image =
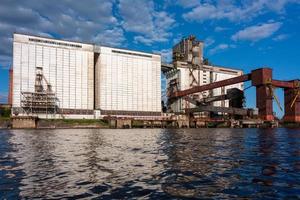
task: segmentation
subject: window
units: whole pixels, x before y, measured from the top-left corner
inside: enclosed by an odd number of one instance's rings
[[[138,56],[152,58],[152,56],[151,55],[147,55],[141,54],[130,52],[122,51],[112,50],[113,53],[125,54],[130,55]]]
[[[64,42],[58,42],[50,40],[38,39],[33,38],[29,38],[29,41],[41,43],[51,44],[63,46],[73,47],[82,48],[82,45],[73,44]]]

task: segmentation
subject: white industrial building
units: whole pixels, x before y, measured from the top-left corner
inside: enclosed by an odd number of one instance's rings
[[[160,75],[161,59],[160,55],[107,47],[84,43],[73,42],[29,35],[15,33],[13,39],[13,76],[11,80],[13,85],[12,94],[12,115],[36,115],[42,118],[97,118],[106,115],[122,115],[157,116],[161,115],[161,81]]]
[[[202,65],[201,69],[193,71],[194,76],[199,82],[199,86],[231,78],[238,76],[243,75],[243,70],[232,69],[218,66]],[[184,90],[189,89],[191,84],[191,80],[190,71],[186,65],[180,65],[182,66],[177,66],[177,68],[170,71],[166,73],[167,81],[168,86],[172,81],[176,80],[177,84],[178,90]],[[226,94],[226,91],[231,88],[237,88],[243,91],[243,83],[239,83],[237,84],[231,85],[219,88],[214,89],[210,91],[206,91],[196,94],[198,99],[200,100],[207,97],[212,96],[217,96],[222,94]],[[174,102],[170,106],[170,111],[177,113],[182,113],[188,108],[192,108],[195,106],[182,98],[181,98]],[[223,101],[217,101],[213,102],[213,106],[224,107],[229,107],[229,103],[227,99]]]
[[[197,41],[194,36],[189,36],[188,38],[184,38],[177,44],[173,48],[173,69],[166,72],[167,84],[168,90],[185,90],[195,86],[199,86],[204,85],[223,80],[243,75],[243,70],[234,69],[227,67],[223,67],[204,64],[203,60],[203,49],[204,43],[201,41]],[[243,83],[240,83],[232,85],[223,87],[199,93],[193,94],[191,98],[196,100],[200,100],[204,98],[226,94],[227,90],[231,88],[237,88],[243,91]],[[169,102],[169,111],[177,113],[184,113],[186,109],[193,108],[196,106],[183,98],[180,98],[175,101]],[[212,103],[213,106],[224,107],[229,107],[229,103],[227,99],[222,101],[216,101]]]
[[[100,118],[104,116],[143,116],[148,117],[161,116],[161,55],[148,53],[85,43],[75,42],[15,33],[13,39],[13,70],[10,84],[12,88],[10,95],[12,102],[12,115],[35,115],[41,118]],[[217,66],[205,65],[203,61],[203,42],[197,41],[192,36],[185,39],[173,47],[173,67],[165,73],[168,88],[176,83],[177,90],[184,90],[192,87],[206,84],[242,75],[243,71]],[[225,94],[227,89],[234,87],[243,90],[243,83],[236,84],[192,95],[194,99],[198,99]],[[182,113],[187,108],[193,108],[192,104],[181,97],[169,105],[171,111]],[[228,107],[228,100],[212,102],[214,106]]]
[[[96,79],[95,90],[96,94],[95,99],[95,109],[101,110],[101,114],[110,115],[116,114],[121,115],[152,116],[156,116],[161,114],[161,88],[160,75],[161,59],[160,55],[106,47],[99,47],[99,56],[96,60],[96,70],[95,74],[98,78]]]

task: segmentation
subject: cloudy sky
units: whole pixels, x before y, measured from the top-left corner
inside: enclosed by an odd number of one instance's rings
[[[8,79],[8,69],[12,62],[12,32],[26,33],[56,38],[90,42],[112,46],[152,52],[158,52],[162,54],[164,61],[170,61],[171,47],[183,37],[193,34],[205,42],[205,56],[215,65],[229,66],[242,69],[247,72],[259,67],[268,66],[273,68],[275,78],[282,79],[291,79],[300,78],[300,41],[299,37],[300,29],[300,0],[217,0],[162,0],[158,1],[148,0],[90,0],[82,1],[60,0],[28,0],[24,1],[10,0],[0,0],[0,76],[1,80],[0,89],[0,102],[6,102]],[[255,106],[253,98],[254,89],[249,89],[247,106]],[[277,92],[282,100],[282,91]]]

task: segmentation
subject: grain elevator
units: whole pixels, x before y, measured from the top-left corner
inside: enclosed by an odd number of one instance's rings
[[[172,93],[174,89],[180,91],[178,90],[183,90],[198,86],[204,85],[223,80],[230,78],[239,76],[243,74],[243,70],[234,69],[227,67],[215,66],[208,63],[204,62],[203,55],[203,49],[204,43],[196,39],[196,37],[191,35],[183,39],[177,44],[173,47],[173,58],[172,69],[166,72],[167,84],[167,93]],[[243,89],[243,83],[236,84],[198,93],[193,94],[188,97],[197,101],[208,97],[221,95],[226,93],[227,90],[231,88],[237,88],[241,90]],[[180,113],[184,113],[186,109],[192,108],[196,106],[187,100],[182,98],[180,98],[173,101],[169,101],[168,104],[169,112]],[[229,105],[228,99],[221,101],[217,101],[212,103],[213,106],[228,107]],[[201,113],[202,115],[206,113]]]
[[[161,59],[160,55],[122,49],[107,47],[99,45],[61,40],[24,34],[19,34],[15,33],[13,37],[13,62],[11,83],[12,87],[11,93],[12,111],[12,116],[33,115],[42,118],[68,118],[89,119],[98,118],[109,115],[116,116],[160,116],[161,112],[161,96],[160,73]]]

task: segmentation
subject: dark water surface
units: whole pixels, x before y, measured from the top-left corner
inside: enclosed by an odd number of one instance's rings
[[[179,199],[189,198],[210,199],[300,199],[300,130],[282,129],[185,129],[172,130],[152,129],[104,130],[83,130],[77,129],[75,130],[0,130],[0,199],[31,199],[35,198],[52,199]]]

